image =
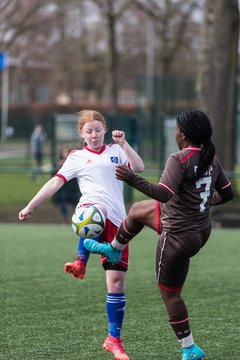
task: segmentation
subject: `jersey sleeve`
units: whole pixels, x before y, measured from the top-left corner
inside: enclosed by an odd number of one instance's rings
[[[76,177],[76,163],[74,153],[71,153],[67,158],[61,168],[60,168],[55,176],[58,176],[64,179],[65,183],[66,182]]]
[[[210,202],[211,205],[219,205],[227,202],[233,199],[234,193],[232,185],[222,167],[220,162],[218,158],[217,157],[219,172],[216,181],[212,198]]]
[[[179,161],[173,156],[169,156],[167,160],[165,168],[162,175],[159,183],[164,187],[166,188],[174,195],[177,190],[182,182],[183,176],[181,165]]]
[[[226,188],[231,185],[231,184],[226,174],[223,169],[219,160],[217,158],[218,162],[219,172],[218,177],[215,184],[215,188],[219,193]]]
[[[182,181],[182,172],[181,165],[177,159],[176,160],[174,156],[170,156],[167,161],[165,168],[160,180],[159,184],[155,184],[131,172],[130,173],[126,181],[130,185],[142,192],[146,195],[156,200],[164,203],[169,201],[172,196],[174,196]]]
[[[128,158],[126,154],[123,150],[119,145],[117,145],[119,149],[119,153],[120,163],[129,167],[131,167],[131,163],[130,165]]]

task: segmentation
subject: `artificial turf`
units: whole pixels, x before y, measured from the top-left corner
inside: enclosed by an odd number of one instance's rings
[[[0,292],[1,296],[0,307],[0,359],[9,360],[78,360],[113,360],[113,355],[102,350],[101,346],[107,334],[105,276],[100,264],[99,256],[92,255],[89,261],[86,277],[83,281],[73,279],[63,271],[64,263],[75,257],[78,239],[71,229],[70,225],[49,225],[26,223],[1,223],[0,228],[0,275],[1,283]],[[214,229],[209,241],[199,254],[192,259],[188,278],[185,285],[183,295],[188,306],[191,324],[195,341],[205,350],[207,360],[239,360],[240,356],[239,340],[240,336],[240,286],[239,277],[240,229]],[[155,249],[158,235],[146,227],[131,243],[130,252],[130,264],[126,280],[126,290],[127,304],[122,337],[124,346],[131,360],[180,360],[179,345],[168,324],[167,316],[155,280]]]

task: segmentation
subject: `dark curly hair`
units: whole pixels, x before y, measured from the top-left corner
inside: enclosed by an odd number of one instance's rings
[[[215,147],[211,140],[212,132],[212,128],[210,120],[206,114],[199,110],[189,110],[179,114],[176,119],[177,124],[179,128],[186,136],[190,141],[197,145],[202,146],[202,150],[200,154],[199,162],[197,171],[195,175],[195,180],[201,178],[207,170],[209,166],[212,162],[215,155]]]

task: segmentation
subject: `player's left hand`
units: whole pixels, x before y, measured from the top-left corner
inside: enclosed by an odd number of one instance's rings
[[[115,169],[115,173],[116,177],[118,180],[127,181],[131,173],[131,171],[127,166],[123,165],[117,165]]]
[[[123,145],[125,141],[125,133],[122,131],[118,130],[114,130],[113,132],[112,130],[112,137],[115,143],[120,144],[118,145]]]
[[[20,211],[19,214],[19,220],[22,221],[28,220],[30,218],[33,211],[34,210],[29,210],[28,207],[26,207]]]

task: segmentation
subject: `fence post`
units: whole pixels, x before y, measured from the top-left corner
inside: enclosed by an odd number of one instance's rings
[[[50,124],[51,122],[51,160],[52,168],[54,169],[56,165],[56,118],[55,114],[52,114]]]

